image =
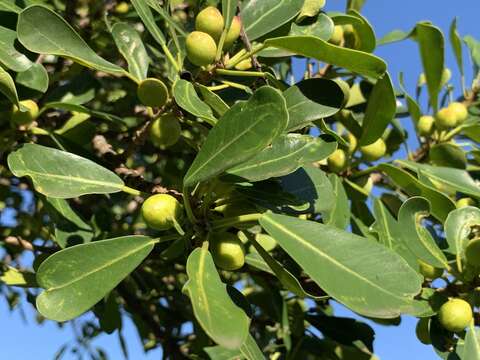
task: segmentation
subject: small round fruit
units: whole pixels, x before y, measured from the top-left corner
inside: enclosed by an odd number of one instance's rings
[[[419,341],[424,344],[427,345],[431,344],[431,340],[429,332],[429,322],[430,318],[420,318],[416,326],[416,335]]]
[[[466,106],[462,103],[458,102],[452,102],[449,106],[450,109],[452,109],[456,116],[457,122],[457,124],[462,124],[468,117],[468,110]]]
[[[427,279],[432,280],[436,279],[442,276],[443,274],[443,269],[437,268],[434,267],[420,260],[419,261],[419,270],[422,275]]]
[[[224,41],[224,49],[230,49],[238,38],[239,38],[241,30],[242,25],[241,20],[238,16],[235,16],[232,21],[230,29],[228,31]]]
[[[120,2],[115,6],[114,11],[118,14],[124,14],[128,13],[129,9],[129,6],[127,2]]]
[[[457,298],[455,298],[448,301],[441,306],[438,314],[438,318],[441,325],[446,329],[452,332],[459,332],[465,329],[470,323],[473,317],[472,309],[469,303],[464,300]]]
[[[148,227],[158,230],[168,230],[174,227],[175,223],[182,224],[184,214],[183,211],[183,207],[177,199],[170,195],[166,194],[157,194],[152,196],[151,196],[143,203],[141,211],[144,220]]]
[[[211,246],[210,248],[215,264],[222,269],[232,271],[239,269],[245,264],[245,249],[243,244],[236,235],[229,233],[220,233],[211,237]]]
[[[368,161],[375,161],[383,157],[386,153],[386,145],[382,138],[380,138],[376,140],[376,141],[369,145],[363,146],[360,147],[360,150],[363,155],[364,159]]]
[[[341,149],[337,149],[328,157],[327,161],[328,167],[330,171],[336,173],[340,172],[345,169],[347,162],[347,157],[345,151]]]
[[[342,43],[344,36],[344,30],[342,26],[340,25],[335,25],[333,33],[329,41],[330,43],[338,46],[339,45]]]
[[[351,133],[348,133],[347,136],[348,148],[348,152],[350,155],[354,153],[356,150],[358,145],[358,141],[356,137]]]
[[[142,81],[141,81],[137,89],[137,95],[139,99],[144,105],[152,107],[163,107],[166,103],[168,99],[168,89],[166,85],[160,80],[155,78],[148,78]]]
[[[187,36],[186,41],[186,48],[187,56],[191,63],[198,66],[205,66],[210,64],[214,62],[216,57],[217,47],[215,41],[209,34],[202,32],[198,31],[194,31]]]
[[[455,127],[457,123],[457,117],[455,112],[453,108],[447,107],[448,108],[443,108],[438,111],[435,117],[435,124],[438,129],[443,130]]]
[[[465,251],[465,255],[467,263],[471,265],[476,267],[480,266],[480,238],[477,238],[470,240],[467,245]]]
[[[428,136],[432,134],[434,126],[435,120],[436,119],[432,116],[426,115],[425,116],[421,116],[418,121],[417,126],[418,134],[421,136]]]
[[[29,125],[37,118],[39,111],[38,105],[32,100],[24,100],[20,101],[20,105],[22,105],[28,109],[27,111],[21,112],[15,104],[13,107],[11,118],[12,123],[18,126],[25,125]]]
[[[220,11],[216,7],[210,6],[200,11],[196,18],[195,25],[195,30],[209,34],[217,42],[220,38],[224,28],[224,19]]]
[[[171,113],[169,113],[161,116],[154,121],[151,126],[149,134],[151,142],[158,147],[168,147],[174,145],[179,139],[181,135],[181,127],[179,122],[175,115]]]
[[[470,206],[475,206],[476,204],[475,200],[471,199],[473,198],[466,197],[464,198],[462,198],[456,201],[456,207],[458,208],[462,208]]]

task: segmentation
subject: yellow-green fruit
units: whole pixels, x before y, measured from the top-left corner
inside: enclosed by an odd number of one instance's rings
[[[263,248],[267,251],[272,251],[277,245],[277,244],[276,240],[272,237],[266,234],[261,234],[261,233],[256,235],[255,239],[258,243]]]
[[[427,345],[431,344],[431,341],[429,331],[429,318],[420,318],[416,326],[416,335],[419,341],[424,344]]]
[[[224,19],[220,11],[216,7],[210,6],[200,11],[196,18],[195,25],[196,30],[202,32],[209,34],[217,42],[220,38],[224,28]]]
[[[236,235],[229,233],[220,233],[211,237],[211,246],[210,248],[215,264],[222,269],[231,271],[239,269],[245,264],[245,249],[243,244]]]
[[[19,103],[28,109],[26,112],[21,112],[18,107],[14,105],[11,117],[11,121],[16,125],[27,125],[31,123],[35,120],[38,115],[39,111],[38,105],[32,100],[24,100]]]
[[[235,64],[235,68],[236,70],[245,71],[251,69],[253,65],[252,62],[251,58],[243,60],[236,65]]]
[[[445,67],[442,73],[441,82],[441,86],[443,86],[449,82],[451,78],[451,70]]]
[[[341,149],[337,149],[328,157],[327,162],[329,170],[336,173],[340,172],[345,169],[347,162],[347,157],[345,151]]]
[[[344,30],[342,26],[340,25],[336,25],[334,28],[334,30],[329,42],[335,45],[339,45],[342,43],[344,35]]]
[[[457,116],[453,108],[447,107],[448,108],[443,108],[438,111],[435,117],[435,124],[438,129],[443,130],[451,128],[456,126],[457,122]]]
[[[205,66],[210,64],[214,62],[215,60],[217,48],[215,41],[209,34],[202,32],[198,31],[194,31],[187,36],[186,41],[186,48],[187,56],[190,62],[195,65],[200,66]]]
[[[419,261],[419,270],[422,275],[427,279],[432,280],[436,279],[442,276],[443,274],[443,269],[437,268],[434,267],[420,260]]]
[[[417,126],[418,134],[421,136],[428,136],[432,134],[435,122],[435,118],[433,116],[425,115],[426,116],[421,116],[418,121]]]
[[[152,107],[163,107],[166,103],[168,99],[168,89],[166,85],[160,80],[155,78],[148,78],[142,81],[141,81],[137,89],[137,95],[139,99],[144,105]]]
[[[115,6],[114,11],[118,14],[124,14],[128,12],[129,11],[129,7],[128,3],[124,2],[120,2]]]
[[[149,197],[143,204],[141,211],[144,220],[148,227],[158,230],[168,230],[174,227],[175,223],[181,224],[183,221],[183,207],[177,199],[170,195],[166,194],[158,194]]]
[[[468,117],[468,111],[467,107],[463,104],[458,102],[452,102],[449,106],[450,110],[451,108],[455,114],[456,115],[457,125],[463,123]]]
[[[462,208],[470,206],[475,206],[476,204],[475,200],[471,199],[473,198],[465,197],[467,198],[462,198],[456,201],[456,207],[458,208]]]
[[[369,145],[363,146],[360,147],[360,150],[363,155],[364,159],[368,161],[375,161],[383,157],[386,153],[386,145],[382,138],[380,138],[376,140],[376,141]]]
[[[228,31],[224,41],[224,49],[230,49],[238,38],[239,38],[241,30],[242,25],[241,20],[238,16],[235,16],[232,21],[231,27]]]
[[[472,309],[469,303],[464,300],[457,298],[455,298],[448,301],[441,306],[438,314],[438,318],[441,325],[446,329],[453,332],[459,332],[465,329],[470,323],[473,317]]]
[[[358,145],[358,141],[356,137],[351,133],[348,133],[347,137],[348,145],[348,152],[350,155],[354,153],[355,152]]]
[[[151,142],[158,147],[168,147],[174,145],[179,139],[181,135],[181,127],[179,122],[175,115],[171,113],[169,113],[161,116],[154,121],[151,126],[149,134]]]
[[[480,238],[476,238],[469,241],[466,247],[465,252],[465,256],[468,264],[469,264],[476,267],[480,266]]]

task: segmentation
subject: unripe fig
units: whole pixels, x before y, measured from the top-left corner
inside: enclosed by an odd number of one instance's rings
[[[177,199],[170,195],[166,194],[158,194],[151,196],[143,203],[141,211],[144,220],[148,227],[158,230],[168,230],[175,226],[175,223],[182,224],[184,215],[183,207]]]
[[[339,45],[342,43],[344,36],[344,30],[342,26],[340,25],[336,25],[335,24],[333,33],[329,41],[330,43],[338,46]]]
[[[252,63],[252,59],[250,58],[248,59],[243,60],[236,65],[235,64],[235,68],[236,70],[245,71],[251,69],[253,65]]]
[[[382,138],[380,138],[376,140],[376,141],[369,145],[363,146],[360,147],[360,150],[363,155],[364,159],[368,161],[375,161],[383,157],[386,153],[386,145]]]
[[[452,109],[456,116],[457,121],[457,125],[463,123],[468,117],[468,110],[466,106],[462,103],[458,102],[452,102],[448,107]]]
[[[230,29],[228,31],[224,41],[224,45],[223,48],[227,50],[231,48],[240,35],[242,25],[240,17],[236,16],[235,16],[232,21]]]
[[[217,47],[215,41],[209,34],[202,32],[198,31],[194,31],[187,36],[186,41],[186,48],[187,56],[190,62],[195,65],[200,66],[205,66],[210,64],[214,62],[216,57]]]
[[[142,81],[141,81],[137,89],[137,95],[139,99],[144,105],[152,107],[163,107],[168,99],[168,89],[164,82],[158,79],[154,78],[148,78]]]
[[[436,279],[442,276],[443,274],[443,269],[437,268],[434,267],[420,260],[419,261],[419,270],[422,275],[427,279],[432,280]]]
[[[216,7],[210,6],[200,11],[196,18],[195,25],[195,30],[209,34],[217,43],[220,38],[224,28],[224,19],[220,11]]]
[[[356,137],[351,133],[348,133],[346,139],[348,143],[348,154],[353,154],[356,150],[358,145],[358,141]]]
[[[470,240],[467,245],[465,251],[465,255],[467,263],[473,266],[479,267],[480,265],[480,238],[477,238]]]
[[[172,113],[168,113],[163,115],[159,117],[152,123],[149,134],[150,135],[150,139],[154,145],[161,148],[168,147],[174,145],[179,139],[181,135],[181,127],[179,122],[176,116]]]
[[[456,298],[451,299],[442,305],[438,313],[438,318],[441,325],[446,329],[452,332],[459,332],[464,330],[470,323],[472,321],[473,315],[472,309],[469,303],[462,299]]]
[[[210,248],[215,264],[222,269],[232,271],[239,269],[245,264],[245,252],[244,245],[236,235],[226,232],[224,233],[216,234],[211,237],[211,244]]]
[[[32,100],[24,100],[19,103],[29,110],[25,112],[21,112],[16,105],[13,106],[13,110],[11,115],[11,119],[12,123],[18,126],[25,125],[29,125],[37,118],[39,111],[38,105]]]
[[[457,122],[457,117],[455,112],[453,108],[447,107],[448,108],[443,108],[438,111],[435,117],[435,124],[437,128],[441,130],[445,130],[456,126]]]
[[[432,134],[434,126],[435,120],[436,119],[432,116],[426,115],[425,116],[421,116],[418,121],[417,126],[418,134],[421,136],[428,136]]]
[[[126,14],[129,10],[129,6],[127,2],[120,2],[115,6],[114,11],[118,14]]]
[[[328,158],[327,161],[328,167],[330,171],[336,173],[340,172],[345,169],[347,162],[347,157],[344,150],[340,149],[336,149]]]
[[[416,326],[416,335],[419,341],[424,344],[427,345],[431,344],[431,341],[429,331],[429,323],[430,319],[428,318],[420,318]]]
[[[466,197],[464,198],[462,198],[456,201],[456,206],[457,208],[461,208],[469,206],[475,206],[476,204],[475,200],[471,199],[473,198]]]

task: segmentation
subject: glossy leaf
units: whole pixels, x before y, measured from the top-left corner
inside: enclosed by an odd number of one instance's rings
[[[92,307],[114,288],[147,257],[153,248],[155,241],[149,237],[141,236],[127,236],[117,238],[88,243],[71,247],[58,252],[44,260],[37,271],[37,280],[40,286],[46,290],[37,297],[37,309],[46,318],[57,321],[67,321],[80,315]]]
[[[463,40],[469,49],[472,60],[477,71],[480,67],[480,42],[478,41],[473,37],[469,35],[463,38]]]
[[[455,144],[449,143],[440,143],[432,146],[429,152],[429,160],[432,165],[455,168],[460,169],[466,169],[467,164],[467,160],[466,155],[461,147]]]
[[[244,311],[232,299],[227,291],[227,287],[220,279],[211,255],[207,249],[201,248],[196,248],[190,255],[187,261],[187,270],[188,280],[184,287],[183,291],[187,293],[192,302],[193,310],[196,318],[209,337],[218,344],[228,349],[238,349],[245,341],[248,335],[250,320]]]
[[[410,32],[404,32],[406,31],[396,29],[388,33],[378,40],[377,43],[378,46],[390,44],[396,42],[402,41],[410,37],[412,33]]]
[[[25,71],[18,73],[15,80],[17,84],[20,84],[31,89],[44,93],[47,91],[49,84],[49,78],[48,73],[44,66],[37,63],[33,63],[31,67]]]
[[[8,165],[13,174],[18,177],[26,176],[30,177],[34,185],[36,191],[53,198],[72,198],[87,194],[104,194],[117,192],[122,190],[124,183],[116,174],[89,160],[74,154],[55,149],[34,144],[24,144],[23,147],[8,155]]]
[[[292,19],[297,15],[303,6],[304,0],[263,0],[260,2],[256,0],[249,0],[244,2],[241,8],[241,17],[245,30],[246,34],[251,41],[255,40],[264,35],[265,35],[278,28]]]
[[[355,49],[366,52],[373,52],[376,46],[376,39],[374,31],[372,27],[366,19],[358,12],[354,10],[349,10],[347,14],[335,13],[331,15],[332,18],[336,25],[345,25],[350,24],[354,29],[356,33],[355,38]]]
[[[480,360],[480,329],[476,328],[473,322],[469,326],[467,332],[465,336],[465,340],[464,345],[462,351],[462,360]]]
[[[124,70],[118,66],[107,61],[96,54],[65,20],[57,14],[44,6],[38,5],[34,5],[25,9],[19,14],[17,28],[17,35],[20,42],[29,50],[36,53],[57,55],[69,58],[83,65],[97,70],[116,75],[124,75]]]
[[[204,144],[184,178],[184,186],[190,186],[215,176],[251,158],[268,146],[285,128],[288,122],[288,115],[285,101],[281,93],[270,87],[265,86],[256,91],[252,97],[245,103],[237,103],[220,119],[210,132]]]
[[[454,53],[457,65],[462,76],[464,75],[463,55],[462,46],[462,41],[458,32],[457,27],[457,18],[454,18],[454,19],[451,24],[449,33],[450,41],[453,52]]]
[[[158,26],[156,25],[155,20],[150,8],[145,0],[131,0],[132,5],[134,6],[135,10],[145,26],[154,39],[162,46],[166,46],[166,40],[164,35]]]
[[[333,141],[328,142],[321,139],[312,137],[308,135],[292,134],[279,136],[271,145],[249,160],[228,170],[226,174],[236,177],[242,178],[252,182],[264,180],[274,177],[278,177],[286,175],[295,171],[305,164],[319,161],[328,157],[337,147],[337,143]]]
[[[334,24],[331,18],[325,14],[321,13],[316,17],[310,20],[306,20],[299,24],[293,22],[291,28],[289,35],[294,36],[313,36],[321,39],[327,41],[331,38],[334,28]],[[317,2],[317,0],[314,1]]]
[[[326,0],[305,0],[300,12],[298,16],[296,22],[300,22],[306,18],[313,17],[319,15],[321,9],[325,6]]]
[[[176,22],[175,22],[165,9],[155,0],[147,0],[148,5],[154,9],[160,16],[182,36],[186,37],[188,35],[187,34],[183,28]]]
[[[231,24],[234,17],[236,13],[237,8],[238,0],[222,0],[222,14],[224,18],[225,22],[225,30],[231,29],[230,28]]]
[[[362,135],[360,139],[360,145],[366,145],[371,144],[380,138],[381,138],[385,130],[394,117],[396,112],[396,98],[392,82],[387,72],[383,77],[378,80],[374,86],[369,98],[362,128]]]
[[[0,0],[0,11],[11,12],[16,13],[18,14],[22,9],[18,6],[17,6],[13,0]]]
[[[330,174],[328,178],[330,182],[334,197],[334,201],[332,202],[331,207],[326,209],[322,212],[324,224],[337,227],[341,229],[346,229],[346,228],[350,222],[350,218],[351,214],[349,200],[341,179],[340,177],[334,174]]]
[[[480,209],[475,207],[470,206],[464,208],[456,209],[449,214],[445,222],[444,227],[446,238],[449,246],[448,251],[453,254],[463,256],[465,248],[469,240],[469,235],[471,234],[473,226],[480,224]]]
[[[27,288],[34,288],[39,287],[36,280],[35,273],[25,271],[21,271],[13,267],[7,266],[6,268],[0,276],[0,282],[8,286],[22,287]]]
[[[211,360],[242,360],[244,359],[240,350],[238,349],[229,349],[216,345],[218,346],[207,347],[203,349],[207,354]]]
[[[130,25],[126,23],[117,23],[112,26],[111,32],[114,40],[120,52],[127,62],[129,72],[139,81],[144,80],[147,76],[149,64],[150,61],[142,40],[138,32]]]
[[[202,119],[213,125],[217,122],[216,118],[214,116],[210,107],[201,100],[195,90],[194,85],[190,82],[182,79],[178,79],[175,83],[172,90],[176,103],[182,108],[193,115]]]
[[[17,38],[16,32],[7,28],[0,26],[0,63],[4,65],[7,68],[16,72],[22,72],[28,70],[32,66],[32,62],[23,54],[18,51],[15,47],[15,42]]]
[[[221,97],[209,89],[208,87],[201,84],[197,84],[197,86],[205,103],[212,108],[215,113],[220,116],[223,116],[230,108],[224,101]]]
[[[262,360],[266,359],[262,352],[255,340],[251,334],[249,334],[245,342],[241,345],[240,349],[242,354],[244,355],[247,360]]]
[[[344,68],[358,74],[378,79],[383,76],[386,71],[386,65],[383,60],[373,55],[366,53],[333,45],[319,38],[308,36],[288,36],[269,39],[265,41],[265,45],[289,51],[295,54],[316,59],[329,64]]]
[[[14,81],[13,80],[9,73],[7,72],[0,65],[0,93],[4,94],[8,99],[11,103],[16,104],[19,106],[19,101],[17,92]]]
[[[421,279],[399,255],[384,246],[331,226],[287,216],[270,213],[266,213],[260,220],[260,224],[324,291],[338,301],[362,315],[380,318],[392,318],[401,314],[408,303],[421,290]],[[388,268],[384,268],[384,264],[389,264]]]

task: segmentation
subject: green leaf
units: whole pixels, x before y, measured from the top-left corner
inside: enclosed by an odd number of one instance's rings
[[[222,116],[231,108],[223,101],[221,97],[209,89],[208,87],[201,84],[196,84],[196,85],[200,91],[202,97],[205,103],[213,109],[217,115]]]
[[[462,41],[458,32],[457,27],[457,18],[454,18],[454,19],[451,24],[449,33],[450,37],[450,41],[453,52],[455,56],[456,62],[460,72],[461,76],[464,76],[463,54],[462,47]]]
[[[17,38],[16,32],[7,28],[0,26],[0,63],[7,68],[16,72],[22,72],[28,70],[32,66],[32,62],[23,54],[17,51],[15,47],[15,42]]]
[[[444,66],[445,47],[443,34],[440,29],[428,23],[421,23],[416,24],[416,38],[418,42],[429,94],[430,103],[435,113],[438,109],[438,97],[441,87],[441,83]]]
[[[241,10],[241,16],[245,31],[250,41],[256,40],[262,36],[267,34],[293,19],[299,12],[303,6],[304,0],[263,0],[260,2],[256,0],[249,0],[242,3]]]
[[[355,50],[341,47],[333,45],[319,38],[308,36],[288,36],[269,39],[264,42],[266,46],[287,50],[293,53],[307,57],[313,58],[329,64],[344,68],[358,74],[375,78],[379,78],[383,76],[386,71],[386,63],[380,58],[370,54]]]
[[[364,5],[366,1],[367,0],[348,0],[347,3],[347,10],[354,10],[360,12]]]
[[[396,99],[394,89],[389,75],[387,72],[383,77],[378,80],[374,86],[367,103],[367,107],[362,127],[363,131],[360,140],[360,145],[369,145],[381,138],[386,128],[395,116],[396,110]]]
[[[147,0],[148,5],[158,12],[158,13],[162,18],[164,20],[178,32],[181,36],[185,37],[188,35],[182,27],[175,21],[172,18],[165,9],[163,9],[160,5],[157,0]]]
[[[262,360],[266,359],[262,352],[255,340],[251,334],[249,334],[245,342],[241,345],[240,349],[242,354],[244,355],[247,360]]]
[[[228,349],[238,349],[245,341],[248,335],[250,320],[242,308],[241,308],[232,300],[227,287],[220,279],[211,255],[207,249],[203,248],[196,248],[189,256],[187,262],[187,270],[188,280],[184,287],[183,291],[187,293],[191,300],[195,317],[209,337],[218,344]]]
[[[124,186],[123,182],[116,174],[89,160],[74,154],[34,144],[24,144],[23,147],[9,154],[7,161],[10,170],[17,177],[27,176],[31,178],[36,191],[53,198],[72,198],[87,194],[107,194],[121,191]]]
[[[18,73],[16,79],[16,83],[20,84],[34,90],[44,93],[47,91],[49,84],[49,78],[48,73],[44,66],[37,63],[33,63],[31,67],[25,71]]]
[[[466,155],[462,148],[456,144],[450,143],[440,143],[432,146],[429,152],[429,160],[432,165],[455,168],[460,169],[466,169],[467,164],[467,160]]]
[[[342,25],[351,24],[356,32],[354,45],[356,49],[362,51],[372,53],[376,46],[376,40],[375,33],[372,27],[368,21],[357,11],[352,9],[353,10],[348,10],[348,14],[335,13],[331,15],[335,25]]]
[[[129,71],[136,79],[140,81],[145,79],[147,76],[150,59],[149,58],[142,40],[138,32],[130,25],[126,23],[117,23],[112,26],[111,32],[116,45],[120,52],[127,62]]]
[[[408,247],[418,258],[431,265],[438,268],[448,268],[448,263],[446,257],[438,246],[430,233],[422,224],[422,220],[430,214],[431,205],[425,198],[419,197],[412,197],[405,202],[400,208],[398,218],[399,224],[402,230],[401,234],[404,242]]]
[[[421,278],[398,254],[377,243],[334,227],[283,215],[267,212],[260,220],[261,225],[325,292],[354,311],[366,316],[381,318],[392,318],[399,315],[409,306],[409,302],[421,289]],[[383,264],[389,264],[388,269]]]
[[[469,35],[468,35],[463,38],[463,39],[470,51],[471,57],[477,72],[480,67],[480,42],[478,41],[473,37]]]
[[[229,349],[216,345],[218,346],[207,347],[203,349],[207,354],[211,360],[243,360],[244,358],[242,355],[241,351],[238,349]]]
[[[333,33],[334,29],[334,24],[331,18],[325,14],[321,13],[315,18],[308,20],[304,21],[300,24],[292,23],[291,29],[288,35],[295,36],[300,36],[304,35],[317,37],[323,40],[328,41],[331,37]],[[318,0],[313,0],[316,2]]]
[[[184,178],[184,186],[188,187],[209,179],[251,158],[264,149],[278,136],[283,132],[288,122],[288,115],[285,100],[280,92],[271,87],[265,86],[257,90],[247,102],[235,104],[218,122],[210,132],[204,144]]]
[[[232,21],[236,13],[238,0],[222,0],[222,14],[224,18],[225,22],[225,30],[226,30],[230,29]]]
[[[337,143],[333,141],[328,142],[320,138],[315,138],[309,135],[291,134],[287,134],[281,136],[273,141],[272,145],[268,147],[249,160],[228,170],[226,174],[245,179],[251,182],[265,180],[270,178],[283,176],[293,172],[305,164],[314,162],[327,158],[337,147]]]
[[[407,107],[410,115],[415,124],[417,124],[419,120],[422,115],[422,112],[420,107],[416,101],[412,98],[406,90],[404,83],[404,77],[403,73],[399,73],[399,81],[400,89],[401,89],[406,100]]]
[[[306,18],[310,17],[314,17],[318,15],[320,16],[323,14],[319,14],[321,9],[325,6],[326,0],[305,0],[300,12],[298,16],[296,22],[300,22]]]
[[[0,93],[3,93],[8,99],[11,103],[15,104],[20,107],[18,96],[14,81],[13,80],[9,73],[7,72],[0,65]]]
[[[48,109],[51,108],[56,109],[67,110],[72,112],[76,112],[90,115],[95,117],[101,119],[114,122],[121,123],[123,122],[123,119],[115,115],[99,111],[92,110],[84,106],[68,102],[52,102],[44,104],[44,109]]]
[[[323,118],[329,117],[340,111],[345,102],[346,95],[338,83],[331,80],[320,78],[314,78],[301,81],[284,91],[284,96],[286,101],[289,114],[289,121],[286,131],[292,131],[300,129],[308,125],[313,121]]]
[[[472,321],[468,328],[465,338],[464,346],[463,347],[461,360],[480,360],[480,330],[476,328],[474,322]]]
[[[37,297],[37,310],[46,318],[57,321],[67,321],[80,315],[92,307],[114,288],[147,257],[154,247],[155,240],[144,236],[126,236],[117,238],[88,243],[67,248],[56,253],[46,259],[40,266],[37,273],[37,280],[40,286],[46,290]]]
[[[175,82],[172,90],[173,96],[177,104],[182,108],[193,115],[202,119],[208,122],[209,124],[214,125],[217,121],[212,112],[211,108],[201,100],[195,90],[194,86],[191,82],[181,79],[180,79]]]
[[[22,10],[19,6],[17,6],[13,0],[0,0],[0,11],[11,12],[19,14]]]
[[[149,32],[152,36],[162,47],[166,45],[166,40],[164,35],[158,26],[156,25],[154,17],[146,1],[144,0],[130,0],[140,18]]]
[[[412,32],[404,32],[406,31],[396,29],[388,33],[376,42],[378,46],[390,44],[396,42],[402,41],[409,38],[412,34]]]
[[[115,75],[124,75],[125,71],[120,67],[107,61],[96,54],[88,45],[63,18],[46,7],[39,5],[34,5],[25,9],[19,14],[17,28],[17,35],[20,42],[29,50],[36,53],[62,56],[73,60],[87,67]]]
[[[341,229],[346,229],[346,228],[350,222],[350,218],[351,214],[349,200],[346,192],[342,183],[342,179],[338,176],[334,174],[329,174],[329,180],[331,184],[334,200],[331,207],[326,209],[322,212],[323,220],[326,225],[331,225],[337,227]]]
[[[21,271],[13,267],[7,266],[6,268],[0,276],[0,283],[4,283],[5,285],[12,286],[28,288],[34,288],[39,287],[36,280],[35,273],[30,272],[26,271]]]
[[[470,206],[464,208],[456,209],[449,214],[445,222],[444,227],[447,242],[449,246],[448,251],[453,254],[463,257],[464,251],[469,240],[469,235],[471,234],[473,226],[480,224],[480,209],[475,207]]]

